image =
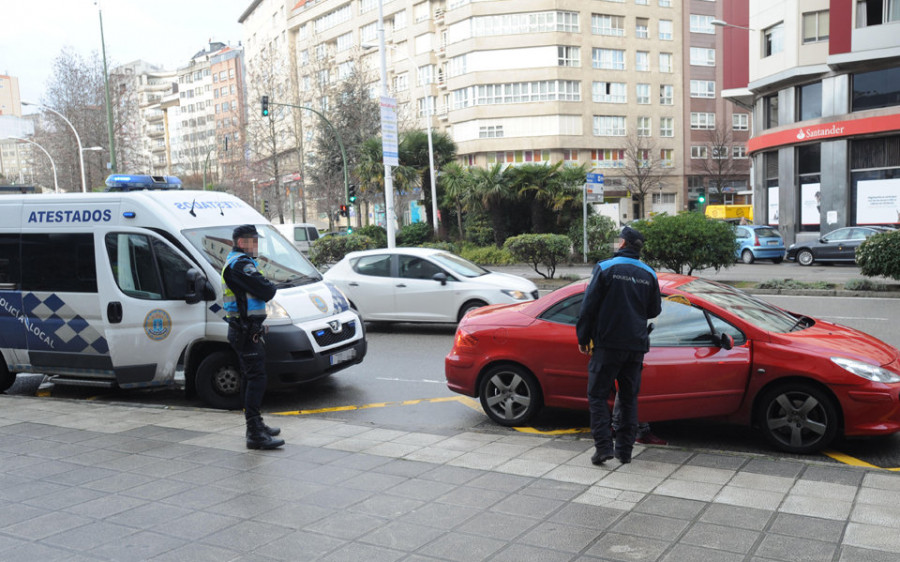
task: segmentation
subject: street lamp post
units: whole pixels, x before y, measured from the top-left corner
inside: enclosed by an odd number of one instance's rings
[[[112,110],[108,74],[104,35],[103,28],[102,11],[99,0],[94,3],[98,8],[99,21],[100,25],[101,43],[103,60],[107,122],[109,148],[110,152],[110,172],[114,174],[117,173],[117,168]]]
[[[18,137],[8,137],[16,141],[29,143],[34,145],[41,149],[47,156],[51,163],[53,173],[54,181],[55,193],[59,193],[59,190],[57,178],[57,172],[54,160],[52,158],[49,153],[46,149],[36,142],[26,139]]]
[[[80,137],[77,131],[70,121],[63,115],[59,112],[53,109],[34,102],[21,101],[21,104],[25,106],[34,106],[51,112],[57,115],[65,121],[72,130],[75,135],[79,151],[80,167],[81,174],[82,192],[87,192],[87,185],[84,165],[83,148]]]
[[[396,235],[395,230],[394,221],[393,183],[391,166],[384,162],[385,213],[386,223],[387,242],[388,248],[394,248]],[[388,97],[388,90],[386,60],[385,37],[383,10],[383,0],[378,0],[378,10],[377,29],[379,44],[382,97]]]

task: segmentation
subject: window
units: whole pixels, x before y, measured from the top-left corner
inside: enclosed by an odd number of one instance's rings
[[[397,30],[405,28],[407,25],[407,14],[406,10],[402,10],[394,14],[393,19],[393,30]]]
[[[106,235],[105,242],[114,277],[119,288],[126,294],[135,298],[151,300],[184,300],[187,288],[187,271],[191,268],[191,264],[187,262],[165,243],[157,239],[138,234],[112,233]]]
[[[615,70],[625,70],[625,50],[601,49],[594,48],[592,51],[592,67],[596,69]]]
[[[428,85],[433,83],[434,70],[434,65],[426,65],[418,67],[417,72],[417,77],[418,85],[422,86],[424,85]]]
[[[650,84],[636,84],[636,96],[638,104],[650,104]]]
[[[660,136],[669,138],[674,137],[674,117],[660,117]]]
[[[580,65],[580,48],[572,46],[558,46],[558,66],[579,67]]]
[[[362,275],[381,277],[391,277],[391,255],[375,255],[361,257],[351,263],[353,270]]]
[[[672,53],[659,53],[659,71],[662,73],[673,73],[673,57]]]
[[[852,111],[856,111],[900,105],[900,67],[855,74],[852,76]]]
[[[674,149],[660,149],[660,160],[662,163],[662,167],[666,168],[670,168],[674,167]]]
[[[823,10],[823,11],[804,13],[802,17],[803,21],[803,44],[825,41],[829,39],[829,10]]]
[[[642,137],[648,137],[652,136],[652,122],[650,117],[637,117],[637,136]]]
[[[602,14],[592,14],[592,34],[597,35],[618,36],[625,37],[625,21],[623,16],[608,15]]]
[[[344,34],[337,37],[336,42],[336,51],[341,52],[351,48],[353,45],[353,32],[349,32]]]
[[[762,99],[765,124],[766,129],[779,126],[778,109],[778,94],[774,94],[765,97]]]
[[[716,94],[715,81],[707,80],[690,80],[690,96],[693,98],[715,98]]]
[[[592,87],[592,101],[603,103],[627,103],[627,84],[615,82],[593,82]]]
[[[567,325],[575,325],[580,314],[580,309],[584,294],[578,294],[570,297],[556,304],[551,307],[541,315],[541,319],[547,321]]]
[[[428,1],[422,2],[413,6],[414,21],[417,23],[419,22],[426,21],[430,18],[430,8],[429,3]]]
[[[747,340],[741,331],[733,326],[699,308],[663,299],[660,315],[653,321],[654,329],[650,336],[650,346],[655,347],[716,347],[713,335],[713,329],[718,333],[726,333],[734,339],[735,345],[741,345]]]
[[[814,83],[805,85],[797,88],[797,101],[798,105],[797,112],[800,121],[817,118],[822,116],[822,82],[816,82]]]
[[[360,28],[360,38],[361,42],[368,42],[376,40],[377,34],[376,23],[374,22]]]
[[[658,0],[658,5],[661,7],[671,7],[671,0]]]
[[[591,155],[592,165],[596,168],[621,168],[625,167],[626,158],[624,149],[601,149],[599,150],[591,150]]]
[[[784,28],[783,21],[763,31],[763,57],[767,57],[779,53],[783,51],[783,44]]]
[[[674,87],[671,85],[667,85],[663,84],[665,85],[660,85],[660,105],[674,105]]]
[[[708,147],[704,145],[695,145],[691,147],[691,159],[708,159]]]
[[[691,112],[691,129],[698,130],[706,130],[715,128],[715,113],[697,112]]]
[[[327,46],[323,43],[315,46],[316,60],[321,60],[325,58],[327,54]]]
[[[418,117],[424,117],[428,115],[435,115],[435,103],[436,99],[435,96],[428,96],[425,98],[418,98]]]
[[[732,148],[732,159],[746,159],[747,155],[746,146],[742,145],[733,145]]]
[[[694,47],[690,47],[690,64],[696,66],[715,66],[715,50],[706,48]]]
[[[738,131],[745,131],[749,130],[749,114],[739,113],[734,113],[732,116],[733,126],[733,130]]]
[[[710,23],[714,20],[714,16],[690,14],[690,32],[694,33],[715,34],[715,27]]]
[[[857,27],[865,27],[875,25],[880,25],[888,22],[900,20],[900,2],[897,0],[858,0],[857,5]]]
[[[493,125],[489,126],[480,126],[479,131],[479,138],[499,138],[503,137],[503,129],[502,125]]]
[[[635,59],[635,71],[650,72],[649,52],[643,51],[637,51]]]
[[[593,121],[593,134],[596,136],[625,136],[626,132],[626,122],[624,116],[594,116]]]
[[[659,34],[659,40],[673,40],[673,22],[670,20],[659,20],[658,24]]]
[[[403,74],[398,74],[393,77],[393,88],[395,92],[399,92],[408,90],[409,86],[409,73],[401,73]]]
[[[648,18],[636,18],[636,37],[645,39],[649,38],[649,22]]]
[[[712,158],[721,160],[729,158],[729,146],[720,145],[718,146],[713,146],[711,152]]]
[[[439,266],[419,257],[406,255],[399,255],[399,270],[400,278],[411,279],[432,280],[433,276],[439,273],[445,273]]]
[[[55,233],[51,234],[22,234],[22,245],[28,251],[21,251],[21,287],[23,291],[39,291],[97,293],[97,286],[93,234],[82,234]],[[19,250],[16,240],[12,245],[18,254]]]

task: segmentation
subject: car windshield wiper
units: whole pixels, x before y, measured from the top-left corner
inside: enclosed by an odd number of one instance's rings
[[[807,321],[812,320],[806,316],[800,316],[794,324],[789,328],[788,332],[792,332],[796,329],[802,325],[804,328],[808,327]]]
[[[276,288],[287,288],[296,286],[300,285],[302,281],[311,282],[315,282],[320,280],[314,276],[302,274],[283,281],[275,283]]]

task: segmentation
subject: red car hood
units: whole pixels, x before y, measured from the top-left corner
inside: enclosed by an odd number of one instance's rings
[[[820,320],[816,320],[816,325],[803,330],[786,334],[772,334],[772,340],[787,343],[793,346],[799,345],[821,356],[838,356],[856,359],[871,364],[885,366],[896,361],[900,355],[900,351],[872,336],[854,329]]]

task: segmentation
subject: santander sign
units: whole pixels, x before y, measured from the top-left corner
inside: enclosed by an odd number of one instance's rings
[[[900,114],[847,120],[796,128],[788,129],[756,136],[748,140],[747,144],[748,152],[752,153],[819,139],[824,140],[843,137],[884,132],[895,132],[900,131]]]

